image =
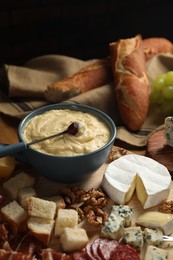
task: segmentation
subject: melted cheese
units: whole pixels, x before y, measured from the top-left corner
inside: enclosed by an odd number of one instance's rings
[[[131,154],[123,156],[109,164],[104,174],[102,182],[102,187],[112,200],[119,204],[124,204],[128,202],[131,198],[136,188],[137,199],[138,198],[144,208],[152,207],[157,205],[161,202],[168,197],[170,189],[171,177],[166,167],[152,159],[141,155]]]

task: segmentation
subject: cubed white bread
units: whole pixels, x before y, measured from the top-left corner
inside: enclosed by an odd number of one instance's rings
[[[76,210],[72,209],[59,209],[58,212],[57,216],[55,220],[55,224],[54,235],[57,237],[61,235],[66,227],[74,228],[77,227],[78,223],[78,214]]]
[[[10,224],[11,227],[13,232],[16,233],[20,231],[26,230],[27,226],[27,222],[28,216],[27,212],[20,206],[18,202],[14,200],[3,207],[1,209],[1,218],[6,221],[6,222]]]
[[[3,183],[3,188],[6,193],[14,200],[17,200],[18,192],[20,189],[28,187],[32,187],[35,183],[35,178],[31,175],[27,173],[23,172],[22,172],[10,178],[10,179]]]
[[[64,231],[60,237],[60,241],[62,245],[63,250],[66,252],[68,252],[82,249],[83,248],[84,248],[89,241],[89,239],[85,229],[81,228],[68,228],[68,227],[64,229]]]
[[[18,199],[19,203],[23,208],[27,210],[28,208],[28,198],[32,196],[35,197],[37,196],[36,191],[33,187],[26,187],[28,188],[23,188],[18,191]]]
[[[38,217],[30,217],[27,222],[29,230],[30,230],[34,237],[35,237],[45,245],[47,246],[51,238],[53,229],[54,227],[54,222],[56,221],[52,220]]]
[[[52,201],[44,200],[39,198],[33,197],[29,197],[28,200],[28,213],[30,216],[43,218],[50,219],[54,219],[56,211],[56,203]]]
[[[56,204],[56,211],[58,211],[60,209],[65,209],[66,205],[64,200],[62,196],[60,195],[53,195],[55,196],[45,197],[44,199],[55,202]]]

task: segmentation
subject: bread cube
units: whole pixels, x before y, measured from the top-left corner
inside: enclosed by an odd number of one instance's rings
[[[71,228],[67,227],[63,229],[65,230],[64,231],[60,237],[60,241],[62,245],[63,250],[66,252],[68,252],[82,249],[83,248],[84,248],[89,241],[89,239],[85,229],[81,228]]]
[[[23,188],[30,187],[32,187],[35,183],[35,178],[29,174],[24,172],[22,172],[10,178],[10,179],[3,183],[3,188],[6,193],[12,198],[10,199],[17,200],[18,195],[18,191]]]
[[[47,246],[51,238],[52,233],[55,221],[53,220],[37,217],[30,217],[27,222],[29,230],[30,230],[33,235],[34,236],[45,245]]]
[[[13,201],[9,203],[5,206],[1,208],[1,218],[5,221],[11,226],[12,232],[16,233],[15,234],[18,232],[26,230],[27,226],[27,222],[28,216],[27,212],[19,205],[17,201],[13,200],[15,201]]]
[[[55,214],[56,210],[56,203],[51,201],[49,201],[34,197],[29,197],[28,200],[28,213],[30,216],[43,218],[50,219],[54,219]]]
[[[63,232],[65,227],[68,227],[73,228],[77,227],[78,223],[78,214],[76,210],[72,209],[59,209],[58,212],[58,214],[55,220],[55,228],[54,233],[56,237],[60,236]]]
[[[32,196],[35,197],[36,197],[36,192],[34,188],[32,187],[26,187],[28,188],[23,188],[18,191],[18,200],[20,204],[23,208],[27,210],[28,208],[28,198]]]
[[[66,205],[64,200],[62,196],[60,195],[53,195],[55,196],[45,197],[44,199],[55,202],[56,204],[56,211],[58,211],[61,207],[61,209],[65,209]]]

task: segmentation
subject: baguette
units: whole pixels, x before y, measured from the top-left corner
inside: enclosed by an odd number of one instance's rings
[[[117,103],[120,113],[121,118],[127,128],[131,131],[138,131],[141,127],[144,122],[147,115],[149,103],[148,82],[146,71],[146,66],[144,52],[142,44],[142,39],[140,35],[135,36],[137,37],[127,39],[123,39],[116,42],[110,43],[110,55],[115,85],[115,92]]]
[[[143,39],[142,43],[143,45],[145,57],[146,61],[150,59],[154,56],[158,54],[164,53],[168,53],[172,54],[173,52],[173,46],[172,42],[165,38],[161,38],[153,37],[154,38],[149,38]]]
[[[101,59],[103,60],[98,60],[91,63],[80,70],[76,73],[59,81],[58,81],[47,86],[47,88],[44,93],[45,98],[49,101],[52,102],[60,102],[68,99],[72,97],[93,89],[104,85],[111,81],[112,77],[111,67],[110,64],[110,60],[108,59]]]

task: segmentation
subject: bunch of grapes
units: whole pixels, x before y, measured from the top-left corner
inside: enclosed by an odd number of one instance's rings
[[[161,110],[165,115],[169,116],[173,115],[173,71],[169,71],[169,72],[160,75],[156,77],[153,83],[152,88],[153,86],[152,91],[150,95],[150,102],[154,104],[158,104],[161,108]]]

